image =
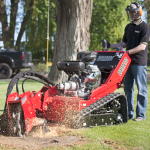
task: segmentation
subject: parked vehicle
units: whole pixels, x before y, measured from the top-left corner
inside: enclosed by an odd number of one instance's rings
[[[30,52],[18,52],[11,48],[9,48],[5,50],[0,50],[0,79],[5,79],[10,78],[13,73],[19,73],[20,71],[20,69],[31,67],[33,66],[32,59],[32,53]]]

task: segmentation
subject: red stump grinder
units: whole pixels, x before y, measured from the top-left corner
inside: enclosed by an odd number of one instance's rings
[[[10,129],[13,135],[18,136],[22,136],[26,133],[30,132],[33,126],[43,126],[43,131],[46,132],[46,126],[47,122],[53,123],[54,122],[66,124],[73,128],[78,128],[98,126],[103,126],[119,124],[126,123],[128,120],[128,112],[127,101],[125,95],[120,93],[112,93],[117,89],[121,87],[121,83],[128,68],[131,61],[128,55],[125,51],[96,51],[92,52],[79,52],[77,55],[77,61],[61,61],[57,63],[57,67],[59,71],[64,71],[68,76],[68,80],[64,82],[57,84],[53,83],[49,78],[44,76],[37,72],[31,70],[29,71],[21,72],[13,77],[8,87],[6,103],[5,108],[5,112],[8,111]],[[44,84],[41,90],[37,92],[33,91],[24,92],[24,83],[27,79],[31,79],[36,80]],[[22,82],[22,88],[23,94],[19,95],[18,82],[21,78],[25,78]],[[16,93],[11,93],[11,92],[15,84],[16,86]]]

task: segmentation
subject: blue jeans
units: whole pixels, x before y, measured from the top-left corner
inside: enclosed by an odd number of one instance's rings
[[[137,98],[136,114],[136,118],[139,118],[146,119],[145,113],[146,113],[148,97],[147,86],[147,66],[134,65],[130,65],[126,73],[124,80],[124,88],[125,94],[127,98],[128,104],[128,111],[129,119],[134,119],[134,86],[134,85],[136,81],[138,91]]]

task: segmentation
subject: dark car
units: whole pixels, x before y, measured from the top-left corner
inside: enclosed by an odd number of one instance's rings
[[[13,73],[17,73],[20,72],[20,69],[27,68],[31,68],[33,66],[32,59],[32,53],[30,52],[25,52],[27,51],[22,52],[18,52],[15,50],[11,48],[9,48],[5,50],[0,50],[0,77],[1,79],[5,79],[10,78],[10,77]]]

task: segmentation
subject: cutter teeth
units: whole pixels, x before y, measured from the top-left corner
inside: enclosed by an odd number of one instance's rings
[[[12,118],[16,119],[15,118],[15,115],[13,111]]]
[[[47,133],[51,130],[47,128],[47,121],[45,120],[42,126],[42,129],[43,133]]]
[[[13,127],[14,132],[15,134],[17,130],[16,127]]]

